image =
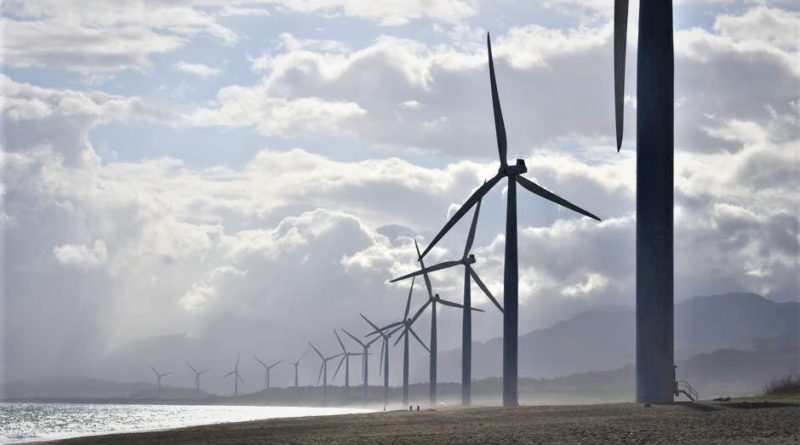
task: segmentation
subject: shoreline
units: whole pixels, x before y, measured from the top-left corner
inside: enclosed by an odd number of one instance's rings
[[[235,443],[294,444],[367,444],[374,443],[431,444],[465,444],[488,445],[514,443],[650,443],[662,444],[685,443],[795,443],[800,440],[800,402],[706,402],[646,406],[632,403],[586,405],[499,407],[449,407],[433,410],[410,411],[402,410],[354,414],[296,417],[213,424],[155,431],[111,434],[32,442],[36,444],[197,444]]]

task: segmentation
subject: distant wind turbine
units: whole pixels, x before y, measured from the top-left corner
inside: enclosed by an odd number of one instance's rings
[[[478,200],[473,217],[462,258],[454,261],[447,261],[433,266],[425,267],[419,248],[415,240],[418,258],[422,269],[392,280],[394,282],[423,274],[429,295],[429,301],[426,305],[432,302],[431,355],[432,370],[431,375],[432,387],[435,387],[435,348],[434,344],[436,339],[435,322],[436,313],[435,306],[438,296],[433,297],[428,274],[432,272],[462,265],[464,270],[463,306],[441,300],[437,301],[446,305],[462,308],[462,405],[470,405],[471,401],[472,327],[471,316],[474,309],[471,304],[471,289],[473,280],[484,293],[502,313],[502,307],[494,297],[472,267],[476,260],[471,251],[474,241],[481,204],[481,200]],[[435,403],[435,393],[431,393],[432,403]],[[419,310],[424,310],[424,306]]]
[[[413,318],[409,318],[411,301],[415,279],[413,277],[408,295],[405,309],[403,319],[380,328],[381,332],[398,326],[402,332],[395,341],[394,346],[402,339],[404,339],[403,385],[402,393],[403,399],[403,405],[408,405],[409,371],[409,333],[413,336],[426,351],[430,353],[431,351],[425,344],[413,329],[412,326],[421,313],[418,311]],[[372,334],[378,333],[374,331]]]
[[[322,362],[320,368],[317,384],[319,384],[320,378],[322,376],[323,386],[323,404],[327,405],[328,388],[327,385],[328,384],[327,377],[327,362],[342,355],[341,353],[326,357],[309,341],[309,344],[313,350],[317,353],[320,358]]]
[[[161,399],[160,398],[161,389],[162,385],[162,378],[168,376],[172,374],[172,372],[160,373],[153,367],[151,365],[150,368],[156,376],[156,383],[155,385],[157,389],[157,398]]]
[[[478,188],[452,216],[423,252],[423,258],[455,224],[485,195],[503,178],[507,178],[507,205],[505,243],[504,284],[503,385],[503,406],[518,406],[518,256],[517,233],[516,188],[517,184],[537,195],[569,209],[599,221],[597,216],[560,197],[522,176],[527,170],[524,160],[518,158],[515,165],[507,165],[507,140],[496,82],[490,40],[487,33],[487,42],[491,91],[500,165],[498,173]]]
[[[376,341],[381,339],[383,337],[379,336],[365,343],[343,328],[341,330],[362,347],[362,368],[363,390],[363,400],[365,404],[368,402],[368,355],[369,355],[368,351],[370,346]]]
[[[231,372],[224,375],[223,378],[225,378],[229,376],[234,375],[234,396],[238,396],[238,384],[240,380],[244,384],[244,380],[240,377],[239,368],[239,362],[240,356],[238,352],[237,355],[234,368]]]
[[[348,351],[345,346],[340,337],[334,328],[334,333],[339,344],[343,352],[342,354],[342,358],[339,363],[333,377],[334,380],[339,371],[344,363],[345,369],[345,399],[349,404],[349,394],[350,390],[349,377],[349,360],[351,356],[361,356],[363,353],[356,353]]]
[[[200,377],[201,375],[209,370],[209,368],[207,368],[201,371],[199,371],[192,366],[189,362],[186,362],[186,364],[191,370],[194,374],[195,375],[194,380],[194,388],[198,395],[199,395],[200,391]]]
[[[307,349],[295,362],[288,362],[293,366],[294,370],[294,386],[296,393],[298,390],[298,385],[299,381],[298,374],[298,369],[299,365],[303,358],[311,351]]]
[[[268,365],[255,355],[253,355],[254,359],[264,368],[265,372],[264,385],[264,389],[270,389],[270,373],[272,368],[283,362],[283,360],[279,360],[275,362],[270,365]]]
[[[359,315],[375,330],[366,336],[378,333],[380,338],[382,338],[380,358],[381,357],[381,366],[379,366],[379,376],[382,370],[384,382],[383,397],[384,406],[388,405],[389,377],[389,347],[388,342],[390,337],[396,332],[400,330],[402,326],[396,328],[387,332],[382,330],[375,324],[367,318],[363,313]]]

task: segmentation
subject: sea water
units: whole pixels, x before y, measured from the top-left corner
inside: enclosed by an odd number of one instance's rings
[[[158,430],[198,425],[277,418],[344,414],[369,412],[371,410],[352,408],[291,407],[257,406],[183,405],[91,404],[0,403],[0,443],[14,443],[113,433]]]

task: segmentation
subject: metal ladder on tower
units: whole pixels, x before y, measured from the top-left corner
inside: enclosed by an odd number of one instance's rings
[[[699,399],[699,394],[696,390],[688,381],[684,380],[676,380],[674,387],[674,394],[677,398],[681,394],[682,394],[689,398],[691,401],[695,401]]]

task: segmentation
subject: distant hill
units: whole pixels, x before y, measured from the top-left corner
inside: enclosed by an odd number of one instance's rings
[[[3,384],[0,396],[5,399],[28,398],[62,398],[66,399],[81,398],[93,399],[98,398],[125,398],[135,393],[152,389],[153,384],[139,383],[118,382],[79,376],[66,376],[62,377],[46,377]]]
[[[163,386],[160,394],[156,391],[151,383],[131,382],[118,382],[79,376],[64,376],[62,377],[48,377],[5,383],[0,391],[0,399],[7,399],[88,400],[106,399],[125,400],[129,399],[146,400],[190,400],[207,398],[215,396],[202,392],[198,393],[192,389],[186,388]]]
[[[725,394],[754,392],[769,379],[800,371],[799,338],[800,302],[777,303],[752,293],[733,293],[690,298],[675,305],[676,358],[679,378],[687,378],[704,394]],[[580,397],[589,395],[594,387],[598,397],[632,398],[633,383],[630,365],[635,361],[635,316],[632,310],[590,310],[545,329],[534,330],[521,336],[519,342],[519,375],[533,379],[533,395],[555,388],[562,394],[570,388],[579,388]],[[181,399],[193,396],[190,387],[193,377],[185,363],[186,358],[199,368],[212,368],[201,380],[202,389],[228,397],[232,392],[233,380],[222,376],[232,368],[236,355],[234,345],[242,351],[258,351],[264,327],[261,321],[222,317],[205,336],[172,335],[146,338],[125,345],[95,365],[92,375],[111,376],[120,380],[140,381],[153,377],[147,365],[154,364],[163,372],[174,372],[166,380],[161,397]],[[124,383],[79,377],[60,377],[3,385],[3,397],[54,397],[111,398],[128,397],[134,394],[143,399],[152,399],[152,383]],[[498,383],[496,377],[501,375],[502,338],[473,344],[473,379]],[[253,393],[263,388],[263,370],[248,354],[243,354],[241,365],[244,381],[240,386],[240,394]],[[461,358],[459,348],[439,352],[439,382],[459,382]],[[428,356],[418,348],[413,348],[411,382],[427,381]],[[300,368],[301,387],[316,381],[319,363],[310,356]],[[290,365],[281,364],[272,373],[274,387],[285,385],[293,376]],[[400,348],[395,347],[392,360],[392,385],[399,384]],[[351,363],[352,382],[361,381],[357,366]],[[376,353],[370,360],[371,374],[378,372]],[[379,382],[376,375],[370,375],[371,383]],[[239,338],[249,339],[252,343],[238,342]],[[296,397],[291,391],[285,398]]]
[[[749,350],[759,347],[797,347],[800,336],[800,302],[777,303],[752,293],[731,293],[731,294],[696,297],[677,303],[675,309],[675,328],[676,360],[721,349]],[[635,314],[633,310],[590,311],[557,323],[549,328],[531,331],[519,338],[519,376],[547,378],[592,371],[618,368],[621,364],[635,362]],[[473,377],[480,378],[501,375],[502,357],[502,338],[473,344]],[[439,353],[439,368],[442,381],[460,379],[460,348]],[[416,360],[415,375],[425,375],[426,360]]]

